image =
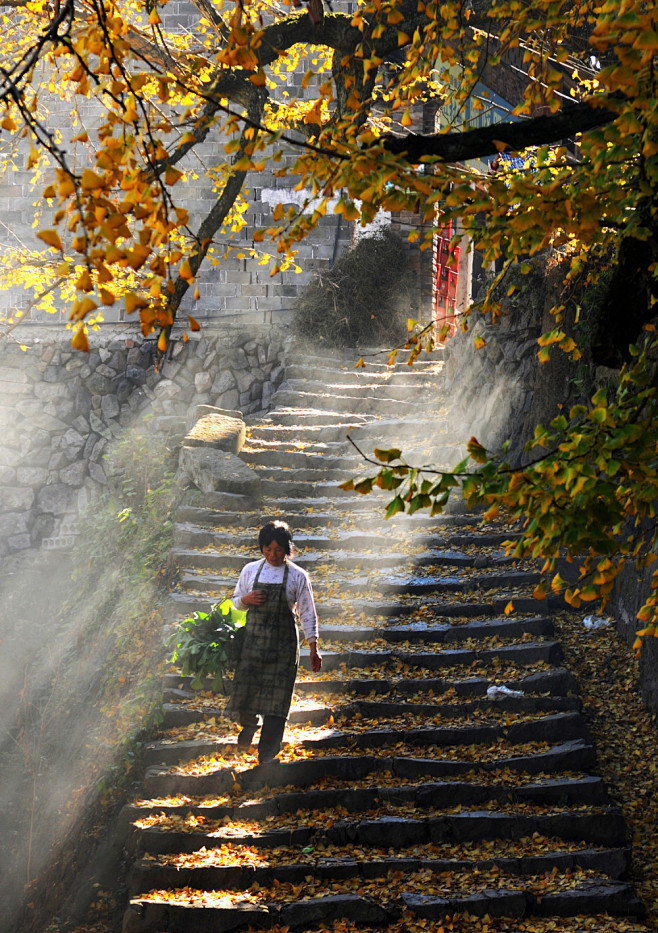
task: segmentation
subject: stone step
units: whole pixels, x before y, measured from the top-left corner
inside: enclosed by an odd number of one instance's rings
[[[385,771],[400,779],[411,780],[434,778],[447,779],[480,772],[485,773],[515,771],[531,775],[544,774],[558,774],[566,771],[589,773],[594,766],[596,759],[594,748],[580,739],[561,743],[534,754],[522,754],[491,760],[472,760],[428,758],[419,756],[351,755],[325,756],[297,761],[278,761],[238,773],[242,789],[256,791],[266,786],[272,788],[290,785],[301,787],[317,783],[327,777],[348,781],[358,781],[369,775]],[[221,768],[213,772],[196,775],[151,768],[146,771],[144,779],[144,796],[159,797],[180,794],[195,796],[224,794],[233,790],[237,774],[232,768]]]
[[[346,418],[344,424],[336,425],[298,425],[258,424],[251,425],[248,430],[248,443],[253,444],[259,441],[266,441],[270,443],[287,443],[294,442],[299,445],[321,445],[339,442],[343,445],[343,453],[350,454],[350,449],[346,441],[348,431],[357,428],[363,428],[362,424]],[[310,452],[318,452],[311,447]]]
[[[264,476],[261,482],[262,494],[264,498],[277,498],[279,502],[289,499],[301,499],[308,500],[305,505],[312,506],[315,499],[338,499],[345,500],[345,508],[349,507],[349,501],[361,504],[358,500],[363,498],[359,493],[341,488],[342,480],[327,480],[326,475],[322,473],[322,478],[315,480],[288,480],[283,478],[274,480]],[[391,493],[375,487],[369,495],[370,504],[373,509],[382,508],[382,504],[391,499]]]
[[[360,385],[369,383],[380,386],[430,383],[436,388],[440,375],[437,380],[436,363],[424,364],[419,361],[411,367],[386,369],[368,364],[365,369],[334,368],[319,361],[314,365],[312,370],[304,365],[292,363],[285,369],[286,381],[298,380],[302,381],[306,380],[311,372],[316,380],[327,382],[338,379],[345,384]]]
[[[424,644],[431,643],[446,643],[466,640],[471,638],[484,639],[493,637],[504,638],[518,638],[524,635],[532,635],[536,637],[552,638],[554,634],[554,627],[551,619],[545,616],[536,616],[529,618],[513,618],[476,620],[459,625],[419,622],[412,622],[406,625],[396,625],[390,624],[383,630],[382,635],[388,642],[395,643],[403,642]],[[326,626],[323,630],[323,637],[329,637]]]
[[[522,745],[531,742],[553,743],[581,739],[589,742],[589,734],[580,714],[575,711],[545,716],[504,726],[496,724],[483,724],[467,726],[376,728],[361,733],[348,731],[351,717],[347,715],[347,723],[337,728],[318,730],[317,734],[298,743],[305,749],[366,749],[387,747],[401,743],[418,748],[433,746],[437,748],[480,745],[491,745],[499,741]],[[201,739],[177,742],[173,747],[152,743],[146,746],[145,764],[171,764],[204,756],[211,756],[228,747],[235,751],[234,741],[223,742]],[[198,710],[166,703],[164,728],[175,728],[198,720]],[[291,722],[327,722],[331,710],[324,710],[323,718],[314,710],[305,717],[300,709],[295,717],[291,716]],[[221,710],[206,710],[206,715],[221,715]],[[187,712],[191,715],[186,721],[181,714]],[[340,712],[341,722],[347,714]],[[167,716],[171,712],[174,718]]]
[[[362,733],[350,732],[348,726],[321,731],[314,737],[305,739],[300,743],[307,749],[365,749],[386,747],[401,743],[418,748],[429,746],[436,748],[481,745],[491,745],[500,740],[522,745],[532,742],[547,742],[568,741],[578,739],[589,740],[587,729],[579,713],[564,713],[515,723],[507,727],[482,724],[469,726],[404,728],[374,728]]]
[[[355,472],[363,466],[363,459],[346,451],[343,444],[338,445],[336,450],[329,449],[297,450],[293,448],[288,449],[266,448],[258,446],[257,441],[252,438],[240,452],[240,458],[251,466],[256,467],[264,466],[272,468],[277,467],[302,468],[329,470],[337,469],[351,472]]]
[[[577,686],[572,674],[560,667],[528,675],[517,680],[507,679],[501,685],[500,678],[496,684],[486,677],[470,677],[465,680],[422,678],[393,682],[385,678],[369,679],[297,681],[294,691],[302,697],[309,693],[345,697],[382,696],[395,695],[401,697],[424,694],[440,696],[449,691],[457,699],[450,704],[442,703],[432,704],[442,715],[449,717],[471,711],[500,709],[517,712],[550,711],[554,709],[581,710],[581,701],[574,693]],[[191,688],[192,676],[184,677],[174,672],[165,675],[163,683],[165,694],[176,690],[178,700],[196,695]],[[207,680],[201,691],[211,692],[211,681]],[[408,700],[402,699],[392,704],[396,710]]]
[[[482,602],[460,602],[435,599],[431,602],[434,614],[448,618],[483,618],[503,614],[511,601],[516,613],[535,613],[537,608],[537,601],[531,596],[523,597],[511,592],[500,596],[490,597]],[[349,601],[349,608],[341,599],[324,597],[317,604],[318,618],[339,621],[348,608],[353,615],[365,613],[365,617],[385,616],[398,618],[417,609],[412,603],[402,604],[396,600],[365,599],[354,595]],[[235,577],[231,577],[223,589],[218,589],[214,597],[210,590],[202,595],[195,595],[189,592],[172,592],[163,607],[163,613],[167,619],[185,618],[197,611],[206,611],[220,597],[229,596],[234,589]],[[549,599],[544,602],[543,606],[563,608],[563,601]]]
[[[294,531],[302,527],[313,528],[324,528],[335,525],[338,530],[343,522],[351,522],[357,513],[361,532],[389,535],[398,531],[428,533],[458,523],[464,517],[451,512],[440,516],[430,516],[419,511],[412,516],[400,512],[388,520],[370,506],[367,497],[362,497],[360,511],[352,506],[349,513],[336,511],[334,507],[324,510],[313,504],[313,510],[309,511],[308,502],[304,501],[296,506],[287,501],[285,515]],[[224,507],[221,501],[215,505],[215,497],[222,494],[199,494],[196,501],[181,504],[176,511],[177,521],[205,525],[253,527],[257,530],[274,515],[281,513],[275,500],[269,500],[264,504],[260,503],[255,506],[253,501],[242,497],[244,506],[237,510],[237,506]]]
[[[290,723],[317,725],[328,722],[332,716],[343,717],[356,710],[366,719],[382,718],[389,719],[406,713],[429,718],[440,716],[448,721],[471,713],[503,712],[507,714],[532,714],[566,712],[581,712],[581,703],[578,698],[566,696],[542,696],[509,695],[499,689],[491,697],[449,704],[426,704],[402,702],[348,701],[344,706],[322,707],[303,706],[299,708],[293,703],[289,718]],[[163,699],[163,727],[168,729],[184,727],[194,723],[212,722],[224,717],[223,697],[219,696],[214,706],[211,700],[200,707],[197,701],[198,693],[189,688],[191,678],[180,678],[165,688]],[[167,760],[174,760],[180,743],[168,746]],[[223,743],[218,738],[209,743],[215,748]],[[181,758],[187,757],[187,745],[184,751],[180,752]],[[297,693],[304,694],[299,688]]]
[[[463,912],[470,917],[577,917],[603,914],[615,916],[639,918],[644,916],[645,911],[631,884],[623,882],[611,882],[606,878],[592,879],[577,887],[552,893],[549,889],[540,894],[504,889],[491,889],[473,894],[446,898],[416,894],[403,895],[404,908],[420,919],[439,921]]]
[[[402,910],[422,921],[433,920],[439,921],[462,914],[472,917],[497,917],[520,918],[553,915],[567,917],[603,914],[626,917],[642,917],[643,909],[630,884],[600,878],[591,880],[579,887],[554,893],[549,890],[536,894],[522,890],[489,889],[471,894],[459,894],[446,898],[402,892],[399,905],[387,903],[385,907],[357,894],[336,894],[279,904],[234,903],[228,897],[200,905],[188,903],[184,896],[181,902],[133,898],[124,918],[123,933],[145,933],[165,929],[170,933],[204,933],[231,930],[238,927],[267,928],[277,925],[290,930],[315,930],[340,921],[354,927],[364,926],[385,931],[387,924],[397,921]]]
[[[417,855],[380,858],[361,862],[349,858],[335,859],[318,857],[313,863],[283,863],[281,856],[268,866],[232,865],[195,868],[185,868],[164,864],[156,859],[142,859],[134,866],[128,879],[129,897],[136,897],[144,891],[169,887],[215,890],[221,889],[238,890],[257,884],[261,887],[271,886],[274,882],[300,884],[310,875],[317,880],[336,881],[352,878],[362,878],[366,880],[393,872],[404,874],[422,870],[436,874],[466,872],[471,873],[490,872],[492,868],[510,876],[547,875],[555,868],[559,873],[571,872],[583,869],[606,875],[609,879],[622,879],[629,867],[630,851],[626,848],[584,849],[565,851],[558,848],[541,855],[510,857],[493,855],[487,858],[424,858]]]
[[[571,672],[559,667],[533,674],[517,678],[472,676],[462,680],[452,678],[413,678],[394,682],[382,677],[376,679],[356,678],[345,680],[326,680],[297,681],[296,691],[301,694],[308,692],[332,694],[349,694],[357,696],[399,694],[403,695],[431,693],[436,696],[449,692],[459,698],[473,698],[489,696],[502,703],[510,699],[500,687],[525,695],[548,694],[552,697],[564,698],[577,691],[577,683]]]
[[[610,848],[626,847],[625,824],[621,810],[611,806],[570,809],[562,807],[553,811],[538,812],[480,809],[464,809],[459,812],[440,812],[440,808],[433,808],[435,815],[410,817],[392,815],[358,819],[345,818],[330,824],[314,822],[314,812],[299,811],[299,825],[295,828],[265,828],[256,831],[245,828],[238,837],[240,845],[269,849],[284,846],[302,847],[319,844],[339,846],[353,845],[389,849],[392,838],[400,846],[421,846],[425,844],[454,844],[492,840],[520,840],[537,834],[544,837]],[[158,828],[136,828],[127,845],[132,853],[147,852],[151,855],[170,853],[192,853],[204,847],[211,848],[236,842],[236,835],[221,828],[204,833],[202,823],[197,831],[162,831]]]
[[[424,402],[428,397],[436,401],[436,388],[432,380],[424,380],[418,377],[404,381],[399,380],[395,382],[364,378],[357,382],[346,380],[340,376],[330,377],[323,381],[316,378],[312,379],[286,374],[286,378],[275,395],[275,399],[282,393],[296,393],[303,397],[317,394],[321,396],[334,395],[340,397],[347,396],[359,399],[372,397],[383,400]]]
[[[493,589],[532,588],[542,579],[539,573],[525,571],[505,570],[483,574],[453,573],[440,577],[434,573],[423,577],[390,572],[384,575],[388,562],[382,560],[382,575],[375,575],[372,569],[368,574],[368,564],[362,559],[347,556],[340,562],[334,560],[322,562],[317,555],[303,554],[295,561],[301,567],[311,572],[324,566],[331,571],[331,586],[339,584],[343,594],[376,593],[382,597],[403,595],[426,596],[489,591]],[[180,574],[177,585],[180,590],[199,590],[200,584],[211,590],[233,586],[236,578],[235,573],[213,573],[208,570],[186,573],[184,569]],[[237,558],[229,562],[226,571],[240,569],[249,558]],[[320,595],[325,581],[316,577],[314,589]],[[355,569],[361,565],[361,572],[357,574]],[[399,562],[394,562],[394,566],[399,566]],[[322,600],[321,594],[317,602]]]
[[[364,787],[340,786],[333,788],[307,788],[282,792],[254,802],[248,798],[242,802],[221,804],[206,800],[171,802],[167,800],[145,801],[124,807],[119,819],[127,826],[151,814],[164,813],[168,816],[202,816],[207,820],[258,820],[299,811],[327,810],[337,806],[352,813],[374,811],[385,805],[426,809],[469,807],[482,807],[485,803],[575,806],[603,806],[609,803],[607,788],[599,776],[586,775],[578,777],[555,777],[513,785],[507,784],[478,783],[474,781],[436,781],[402,785],[387,783]]]
[[[326,464],[317,468],[292,468],[276,466],[257,466],[253,467],[261,480],[268,480],[280,483],[295,483],[304,484],[329,483],[333,485],[352,479],[354,480],[371,475],[372,471],[364,469],[363,465],[355,469],[343,470]]]
[[[322,650],[323,672],[329,672],[341,669],[380,668],[384,673],[389,662],[400,663],[410,668],[422,668],[429,671],[457,667],[472,667],[475,662],[489,664],[508,661],[517,665],[526,666],[541,663],[556,665],[560,663],[563,657],[561,645],[558,641],[528,642],[478,649],[445,649],[432,652],[393,650],[359,650],[346,648],[340,651]],[[310,671],[308,648],[302,647],[300,651],[300,669]]]
[[[348,879],[362,878],[364,882],[393,873],[405,875],[420,871],[438,876],[443,873],[468,873],[489,872],[494,869],[513,878],[550,873],[552,869],[561,874],[575,872],[581,869],[607,876],[608,881],[622,877],[629,860],[629,852],[626,848],[582,849],[572,852],[562,851],[558,848],[544,855],[511,857],[498,856],[475,858],[423,858],[418,856],[378,858],[360,863],[347,857],[340,859],[319,858],[312,862],[299,864],[282,862],[281,857],[274,859],[272,864],[257,867],[250,865],[216,866],[199,868],[170,866],[157,859],[142,860],[135,866],[129,878],[129,895],[136,898],[140,892],[169,886],[211,890],[239,890],[256,884],[263,888],[276,884],[300,884],[309,877],[319,881],[333,882]]]
[[[267,425],[339,425],[345,423],[345,411],[333,411],[327,408],[319,409],[308,407],[288,405],[278,405],[274,408],[270,408],[270,412],[257,420],[252,420],[252,424]],[[350,413],[349,422],[355,426],[360,426],[368,423],[376,417],[372,414],[360,414]]]
[[[351,544],[349,549],[341,549],[342,539],[317,539],[310,535],[295,535],[295,563],[302,565],[312,573],[318,568],[354,569],[358,568],[380,570],[390,567],[416,569],[424,567],[446,567],[462,569],[482,569],[486,564],[493,569],[513,567],[516,563],[515,559],[505,555],[504,551],[491,555],[488,562],[476,553],[469,554],[458,551],[432,551],[404,552],[386,551],[377,547],[382,544],[377,536],[368,537],[368,546]],[[232,553],[239,548],[254,547],[254,535],[233,536],[232,541],[226,534],[188,525],[177,524],[174,529],[173,565],[185,568],[240,570],[247,561],[259,559],[261,555],[254,549],[252,554]],[[360,536],[360,541],[366,541],[366,536]]]
[[[197,722],[223,716],[223,706],[199,708],[193,705],[188,707],[184,703],[186,697],[179,694],[175,697],[176,702],[170,702],[175,698],[170,696],[164,698],[162,713],[162,729],[169,729],[179,728]],[[289,718],[289,723],[310,723],[314,725],[325,724],[332,714],[332,710],[327,707],[307,708],[291,711]],[[193,701],[194,697],[191,693],[188,698]]]
[[[354,625],[326,624],[322,625],[320,635],[323,644],[336,642],[346,644],[364,642],[376,637],[392,644],[451,644],[472,639],[503,638],[521,639],[525,636],[532,635],[536,638],[552,639],[554,632],[553,622],[548,617],[530,617],[532,618],[477,620],[452,626],[445,623],[412,623],[407,626],[360,627]]]
[[[356,414],[361,417],[365,414],[376,414],[382,417],[403,419],[408,415],[417,415],[417,405],[412,401],[385,397],[377,391],[360,391],[360,387],[355,387],[341,391],[319,385],[316,391],[311,385],[306,391],[301,388],[287,388],[285,382],[274,394],[272,401],[273,407],[301,407],[318,410]]]
[[[214,546],[223,553],[230,553],[238,548],[252,547],[256,549],[258,522],[254,521],[254,531],[240,533],[228,532],[213,526],[221,520],[221,514],[207,509],[199,509],[180,507],[173,530],[175,546],[188,548]],[[480,553],[469,553],[452,547],[452,521],[445,516],[434,535],[416,535],[414,540],[423,563],[431,563],[433,557],[438,562],[448,565],[485,566],[488,562],[500,563],[505,552],[501,550],[492,555],[484,556]],[[381,554],[384,550],[381,533],[345,528],[337,528],[332,536],[302,529],[293,529],[296,550],[304,549],[351,552],[357,550],[362,553],[378,549]],[[320,518],[327,523],[331,521],[331,515],[317,516],[310,514],[306,518]],[[468,540],[471,545],[480,546],[476,535]]]

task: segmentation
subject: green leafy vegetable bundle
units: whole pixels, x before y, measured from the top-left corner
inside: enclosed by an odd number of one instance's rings
[[[237,610],[229,598],[221,603],[214,605],[208,613],[199,611],[179,623],[167,642],[167,647],[174,647],[170,662],[181,666],[182,676],[194,676],[191,685],[193,689],[201,689],[207,676],[213,678],[211,689],[217,692],[224,692],[224,674],[237,663],[241,648],[246,620],[246,612]]]

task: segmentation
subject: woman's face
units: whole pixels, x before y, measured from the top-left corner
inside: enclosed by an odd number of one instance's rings
[[[268,563],[274,566],[281,566],[284,562],[287,555],[286,553],[286,549],[276,541],[273,541],[269,544],[265,545],[262,549],[262,553]]]

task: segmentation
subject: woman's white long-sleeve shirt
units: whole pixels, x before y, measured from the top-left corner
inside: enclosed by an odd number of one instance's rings
[[[318,622],[310,578],[306,571],[288,559],[287,564],[289,569],[286,590],[287,601],[290,608],[301,623],[306,641],[315,641],[318,637]],[[254,583],[259,567],[263,564],[258,583],[271,584],[282,583],[286,564],[275,567],[262,558],[247,564],[242,570],[232,598],[233,604],[240,610],[248,610],[249,607],[242,602],[242,597],[254,589]]]

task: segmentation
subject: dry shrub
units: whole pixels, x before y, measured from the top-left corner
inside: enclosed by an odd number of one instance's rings
[[[308,285],[297,300],[294,310],[293,327],[297,336],[315,341],[321,340],[326,346],[341,347],[396,344],[407,338],[407,319],[413,312],[413,275],[408,251],[403,240],[389,229],[374,236],[361,239],[355,247],[342,256],[332,268],[322,273]]]

